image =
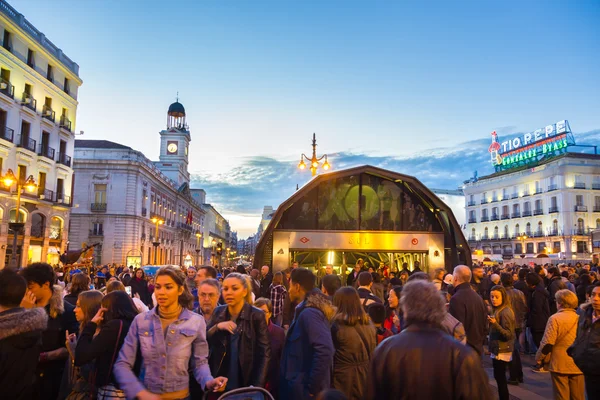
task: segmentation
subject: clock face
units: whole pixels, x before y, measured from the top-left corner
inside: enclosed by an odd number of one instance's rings
[[[176,142],[170,142],[169,144],[168,142],[167,149],[168,153],[173,154],[177,153],[178,147]]]

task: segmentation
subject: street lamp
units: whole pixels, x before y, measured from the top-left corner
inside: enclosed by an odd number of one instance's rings
[[[17,197],[15,214],[16,214],[14,223],[9,223],[9,227],[13,232],[13,241],[11,257],[9,263],[9,268],[18,269],[17,252],[17,239],[18,235],[22,230],[25,224],[20,221],[21,191],[23,187],[30,192],[32,192],[38,187],[32,174],[23,182],[16,178],[12,169],[8,169],[7,173],[1,179],[4,185],[9,188],[16,183],[17,187]]]
[[[523,234],[516,237],[518,238],[516,239],[521,240],[522,246],[522,258],[524,258],[526,254],[525,252],[525,248],[524,241],[529,237],[525,234]]]
[[[158,247],[160,244],[159,238],[158,237],[159,225],[164,224],[165,221],[157,217],[153,217],[151,220],[155,225],[156,226],[155,231],[155,240],[153,241],[154,251],[154,261],[155,265],[157,265],[158,255]]]
[[[331,165],[328,163],[328,159],[326,154],[321,156],[322,157],[317,158],[316,151],[317,144],[316,143],[316,134],[313,133],[312,148],[312,157],[308,158],[304,153],[301,154],[301,158],[298,167],[300,170],[304,170],[307,166],[305,160],[310,163],[310,169],[313,177],[316,175],[318,167],[320,166],[319,162],[323,159],[326,159],[321,167],[326,171],[330,169]]]
[[[202,236],[202,234],[197,232],[196,235],[197,241],[196,250],[195,248],[196,254],[196,265],[199,266],[200,264],[200,249],[201,251],[200,244],[200,240]]]
[[[217,242],[214,238],[211,243],[212,245],[212,261],[213,267],[216,266],[216,258],[215,247]]]

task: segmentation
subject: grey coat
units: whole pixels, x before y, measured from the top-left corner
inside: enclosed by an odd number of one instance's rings
[[[490,324],[489,349],[492,354],[497,355],[500,353],[512,353],[514,348],[515,332],[515,323],[516,323],[514,314],[511,308],[506,306],[494,313],[496,320],[495,324]]]

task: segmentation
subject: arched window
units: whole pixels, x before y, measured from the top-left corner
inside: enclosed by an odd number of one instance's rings
[[[526,234],[530,235],[531,233],[531,224],[528,222],[526,225]]]
[[[33,213],[32,216],[31,230],[30,235],[31,237],[42,238],[45,236],[46,219],[45,216],[39,213]]]
[[[17,222],[15,218],[16,214],[16,209],[12,209],[9,213],[9,218],[11,223]],[[18,222],[24,223],[27,219],[27,215],[23,210],[19,210],[20,217]]]
[[[494,238],[498,238],[498,236],[499,230],[497,225],[495,228],[494,226]]]
[[[476,229],[474,228],[472,228],[471,233],[471,240],[475,240],[476,238]]]
[[[57,217],[52,217],[50,221],[50,233],[49,238],[52,239],[61,239],[62,235],[63,221],[61,218]]]
[[[515,226],[515,233],[514,231],[515,236],[519,236],[520,234],[520,226],[521,225],[517,224]]]
[[[488,227],[485,227],[484,232],[484,239],[487,239],[488,237]]]
[[[577,222],[577,228],[578,234],[583,234],[584,228],[585,227],[584,220],[581,218],[579,218]]]
[[[508,239],[509,237],[509,229],[508,225],[505,225],[504,230],[504,239]]]
[[[537,233],[540,237],[542,235],[543,231],[543,224],[540,220],[538,223],[538,226]]]
[[[553,234],[556,235],[558,234],[558,220],[554,219],[556,220],[553,220],[552,231]]]

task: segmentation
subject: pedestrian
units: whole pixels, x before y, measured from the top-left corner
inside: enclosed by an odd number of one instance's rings
[[[366,271],[364,271],[359,274],[358,279],[358,289],[357,291],[360,298],[362,306],[366,310],[369,305],[373,303],[378,303],[383,304],[383,301],[372,293],[371,288],[373,284],[373,279],[372,274]]]
[[[471,286],[471,269],[465,265],[460,265],[454,268],[453,278],[455,289],[454,294],[450,300],[448,310],[450,314],[463,324],[466,335],[467,344],[473,348],[480,356],[483,354],[483,346],[485,338],[487,334],[487,323],[486,319],[487,313],[487,308],[482,298]]]
[[[381,275],[378,272],[374,272],[370,275],[372,275],[372,280],[373,282],[371,288],[371,293],[378,298],[383,301],[384,297],[385,289],[383,284],[382,283]]]
[[[555,300],[555,295],[558,291],[563,289],[567,289],[567,287],[563,280],[558,268],[554,266],[549,267],[547,271],[548,281],[547,289],[549,293],[549,307],[551,315],[557,313],[557,304]]]
[[[377,345],[387,338],[395,334],[390,330],[385,328],[384,325],[386,313],[386,309],[384,305],[375,303],[370,306],[368,310],[368,314],[376,330],[377,340]]]
[[[106,295],[114,291],[119,291],[126,292],[125,287],[122,282],[117,281],[113,281],[106,285]],[[138,293],[131,298],[139,313],[145,312],[150,309],[140,300]]]
[[[155,292],[158,306],[145,313],[139,314],[134,318],[114,366],[114,375],[120,388],[124,391],[128,399],[138,398],[140,400],[167,398],[172,399],[185,399],[189,394],[189,371],[204,390],[211,391],[224,390],[227,383],[227,378],[221,377],[213,378],[207,363],[208,347],[205,337],[206,329],[204,319],[188,309],[192,304],[192,296],[184,283],[186,277],[177,267],[165,266],[157,271],[155,279]],[[141,366],[140,370],[145,372],[138,377],[133,371],[137,360]],[[138,348],[141,359],[138,361]]]
[[[0,271],[0,385],[2,398],[16,400],[29,400],[35,397],[32,384],[36,376],[36,369],[42,348],[42,333],[46,328],[48,320],[48,315],[42,307],[26,308],[21,307],[21,302],[26,295],[27,289],[27,283],[24,278],[12,270],[6,268]]]
[[[90,289],[90,278],[85,274],[80,272],[72,275],[70,284],[69,289],[69,293],[64,297],[64,301],[65,301],[74,306],[78,299],[79,294]]]
[[[473,349],[456,341],[443,330],[440,323],[446,313],[444,300],[432,283],[421,280],[416,280],[407,283],[403,288],[400,302],[407,326],[401,334],[390,337],[378,346],[371,359],[365,399],[380,400],[390,400],[400,398],[404,400],[435,400],[442,399],[487,400],[491,398],[487,376],[482,368],[480,359]]]
[[[261,290],[259,277],[260,273],[257,269],[252,269],[249,276],[252,290],[251,292],[253,295],[253,301],[258,298],[260,297]]]
[[[492,285],[491,279],[484,275],[484,271],[482,266],[474,264],[471,270],[472,276],[471,284],[473,288],[486,303],[487,305],[489,302],[489,291]]]
[[[438,290],[442,290],[443,281],[444,279],[445,269],[443,268],[436,268],[434,272],[433,273],[433,277],[432,282],[436,287]]]
[[[557,313],[553,314],[548,320],[545,331],[536,355],[536,363],[540,368],[545,358],[549,360],[548,369],[551,373],[554,398],[561,399],[584,400],[584,376],[571,357],[567,354],[567,350],[573,343],[577,335],[577,326],[580,318],[575,311],[578,303],[577,296],[568,289],[560,289],[555,295],[557,306]]]
[[[212,316],[214,311],[218,305],[218,301],[220,294],[220,283],[215,279],[209,278],[203,280],[198,287],[199,308],[195,310],[198,313],[203,316],[203,317],[207,326]]]
[[[358,287],[358,277],[361,272],[361,271],[363,260],[359,258],[356,263],[353,270],[347,277],[346,283],[348,287],[349,286]]]
[[[402,311],[400,306],[400,302],[401,294],[403,286],[393,286],[390,290],[388,296],[388,302],[386,310],[386,318],[384,322],[384,328],[390,330],[394,334],[399,333],[403,328],[403,320]]]
[[[524,375],[523,377],[522,365],[520,355],[520,347],[519,338],[525,327],[527,312],[527,305],[525,297],[522,291],[514,288],[513,283],[513,275],[510,273],[501,273],[501,282],[506,291],[510,306],[515,316],[515,337],[513,354],[509,366],[509,378],[507,383],[513,385],[518,385],[519,383],[523,383]]]
[[[420,263],[417,259],[415,262],[414,260],[413,267],[414,267],[411,275],[418,272],[423,272],[420,268]]]
[[[186,285],[188,285],[188,289],[192,292],[192,290],[196,289],[196,286],[195,279],[197,272],[196,268],[192,266],[188,267],[186,272],[187,276],[186,281]]]
[[[77,332],[79,328],[74,312],[74,306],[64,301],[62,287],[55,284],[56,278],[53,268],[47,263],[33,263],[20,272],[27,282],[28,291],[22,303],[24,308],[42,307],[48,315],[48,324],[42,335],[42,352],[40,353],[36,377],[33,383],[34,391],[33,399],[42,399],[55,400],[59,392],[63,374],[68,356],[68,351],[65,344],[66,332]]]
[[[281,327],[283,324],[283,319],[285,300],[288,295],[287,290],[283,284],[284,277],[282,272],[276,272],[272,279],[272,282],[270,286],[270,292],[268,298],[270,299],[273,309],[273,314],[272,319],[275,324]]]
[[[404,262],[402,265],[402,269],[400,270],[400,274],[401,276],[404,272],[407,276],[406,277],[407,280],[410,275],[411,275],[411,271],[408,268],[408,263]]]
[[[130,281],[131,290],[132,296],[138,295],[141,301],[145,304],[150,308],[153,308],[154,304],[153,303],[151,294],[148,287],[148,284],[145,273],[143,269],[140,268],[135,271],[134,277]]]
[[[92,382],[96,391],[91,397],[101,400],[115,398],[124,398],[125,394],[117,388],[113,370],[114,364],[133,320],[139,312],[132,300],[124,291],[116,290],[101,298],[101,307],[90,320],[85,322],[81,331],[80,337],[77,341],[75,353],[75,366],[80,367],[87,364],[93,363],[94,378]]]
[[[589,303],[585,304],[581,307],[583,314],[579,319],[576,339],[567,352],[573,359],[576,365],[582,372],[584,376],[587,399],[600,399],[600,286],[595,286],[592,290]]]
[[[273,309],[271,301],[266,298],[260,298],[255,301],[254,306],[260,309],[264,312],[267,323],[268,334],[270,343],[270,354],[269,364],[265,388],[274,396],[278,396],[279,380],[279,369],[282,351],[285,340],[285,332],[280,326],[276,325],[272,322],[272,315]]]
[[[342,282],[339,276],[334,274],[325,275],[321,281],[321,291],[328,297],[329,301],[333,302],[333,297],[337,291],[341,288]]]
[[[360,400],[364,398],[369,362],[377,343],[376,331],[364,309],[361,301],[356,290],[351,287],[344,287],[337,291],[334,297],[333,304],[337,309],[333,324],[331,329],[333,342],[335,349],[333,368],[333,378],[332,387],[341,391],[351,400]]]
[[[273,274],[271,274],[270,269],[268,265],[261,266],[260,277],[260,297],[269,298],[270,296],[271,286],[273,279]]]
[[[549,299],[549,293],[544,287],[542,279],[538,273],[531,272],[526,275],[526,282],[532,291],[529,306],[529,311],[527,325],[530,329],[534,344],[539,349],[540,343],[544,333],[547,322],[550,316]],[[534,371],[536,372],[548,372],[542,367]]]
[[[279,398],[289,400],[302,400],[316,395],[323,390],[330,387],[330,374],[333,364],[334,347],[331,339],[330,323],[335,313],[334,307],[320,291],[315,288],[316,278],[312,272],[303,268],[297,268],[292,271],[289,287],[289,297],[292,302],[297,302],[294,317],[287,334],[281,361]]]
[[[492,361],[495,381],[496,379],[499,395],[499,400],[509,400],[509,394],[506,376],[506,370],[512,358],[514,348],[515,334],[515,317],[510,305],[510,301],[504,287],[496,285],[491,288],[490,295],[490,301],[492,309],[491,315],[487,316],[488,322],[490,326],[489,341],[489,348]]]
[[[579,276],[579,282],[576,286],[576,292],[578,299],[580,305],[586,302],[586,292],[587,288],[591,285],[591,278],[589,274],[586,273]]]
[[[207,328],[207,336],[210,352],[208,363],[214,376],[228,376],[226,391],[249,386],[264,387],[268,370],[270,355],[270,346],[267,326],[264,314],[260,309],[252,306],[252,291],[251,284],[247,276],[236,273],[231,273],[224,280],[222,286],[222,292],[226,305],[220,306],[215,309]]]

